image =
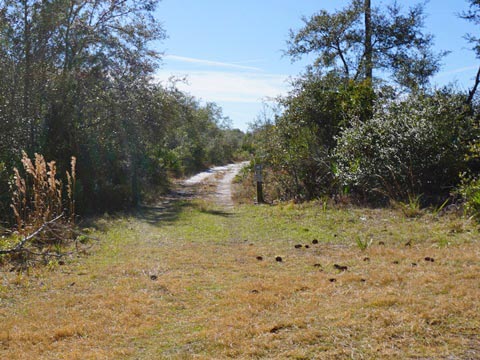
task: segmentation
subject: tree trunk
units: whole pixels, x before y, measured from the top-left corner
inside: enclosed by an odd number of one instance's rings
[[[372,35],[371,12],[371,0],[365,0],[364,6],[365,20],[365,75],[366,79],[372,80],[373,76],[373,56]]]
[[[141,199],[139,186],[138,175],[138,170],[137,155],[135,154],[133,155],[132,164],[132,171],[131,186],[133,205],[137,207],[140,203]]]
[[[469,94],[467,100],[467,104],[470,105],[471,105],[475,94],[480,83],[480,68],[479,66],[475,80],[474,86],[472,88],[469,92]]]
[[[24,26],[23,30],[24,54],[24,63],[23,86],[23,114],[22,112],[23,119],[28,127],[29,131],[29,138],[27,147],[31,154],[34,152],[35,146],[35,137],[34,120],[30,110],[31,108],[31,86],[32,74],[31,67],[32,69],[31,48],[31,26],[29,18],[29,3],[25,0],[22,2],[23,8],[23,16]]]

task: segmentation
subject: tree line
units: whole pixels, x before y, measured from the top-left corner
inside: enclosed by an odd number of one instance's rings
[[[369,0],[352,0],[345,8],[332,12],[322,10],[303,20],[305,26],[290,33],[285,54],[295,60],[309,54],[315,54],[315,60],[292,84],[290,94],[278,99],[273,115],[255,125],[245,141],[241,131],[230,129],[221,109],[213,103],[203,104],[193,97],[178,90],[174,83],[162,86],[153,80],[162,55],[153,50],[152,43],[165,39],[165,32],[154,15],[159,0],[0,0],[0,183],[0,213],[3,219],[12,218],[10,206],[13,167],[21,168],[22,150],[33,159],[35,152],[55,161],[58,175],[70,170],[71,156],[76,156],[75,202],[79,212],[110,210],[131,206],[166,186],[170,175],[182,175],[202,169],[207,165],[232,160],[241,149],[255,150],[256,161],[264,162],[271,170],[278,197],[284,199],[307,199],[348,196],[363,202],[380,203],[390,200],[404,201],[421,195],[425,202],[434,203],[453,196],[471,200],[468,206],[480,209],[479,150],[479,114],[476,94],[480,78],[480,67],[470,91],[462,92],[452,86],[436,89],[428,81],[440,69],[442,58],[448,53],[433,51],[434,36],[424,31],[424,4],[405,9],[396,2],[380,6]],[[480,23],[479,1],[469,0],[470,8],[459,16],[476,24]],[[479,58],[479,39],[475,34],[466,34]]]
[[[251,142],[256,150],[256,161],[266,163],[270,169],[275,196],[282,199],[308,200],[326,196],[337,198],[346,197],[364,203],[382,204],[389,201],[409,201],[421,197],[424,204],[441,203],[447,199],[462,199],[472,208],[480,210],[479,151],[479,109],[476,94],[480,78],[480,68],[470,92],[458,91],[453,85],[434,89],[429,82],[432,76],[440,70],[442,58],[449,52],[434,52],[434,36],[424,30],[425,9],[422,3],[404,10],[398,2],[375,6],[371,0],[352,0],[345,8],[332,12],[322,10],[303,20],[304,26],[290,33],[285,54],[295,60],[307,55],[314,55],[314,60],[301,75],[292,81],[292,88],[287,96],[279,97],[269,116],[256,122],[252,128]],[[459,16],[478,25],[480,21],[480,2],[469,0],[469,9]],[[480,59],[480,40],[473,34],[466,34],[476,54]]]
[[[0,216],[4,225],[11,217],[10,204],[13,167],[21,168],[22,149],[33,159],[35,153],[41,154],[49,161],[54,159],[60,176],[70,169],[71,155],[76,157],[76,182],[75,189],[76,209],[81,212],[98,211],[124,208],[137,203],[159,189],[166,189],[168,175],[181,176],[201,169],[210,164],[231,161],[240,147],[243,135],[239,130],[232,130],[220,108],[214,103],[203,104],[197,99],[177,89],[174,82],[162,86],[153,76],[161,61],[161,54],[153,49],[152,43],[165,39],[165,31],[154,16],[159,0],[0,0]]]

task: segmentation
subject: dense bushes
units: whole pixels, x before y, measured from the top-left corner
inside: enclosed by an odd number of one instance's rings
[[[433,36],[423,32],[424,5],[420,4],[405,11],[395,2],[372,8],[370,1],[349,1],[344,9],[331,12],[321,10],[305,20],[305,26],[298,30],[291,30],[286,53],[295,60],[309,54],[316,60],[307,67],[307,73],[293,82],[293,88],[289,95],[278,99],[279,111],[272,117],[253,130],[257,160],[265,163],[270,170],[281,198],[308,199],[325,196],[340,198],[351,194],[350,199],[379,203],[388,200],[444,203],[445,198],[460,184],[460,173],[467,172],[469,181],[464,180],[460,189],[464,197],[475,200],[478,182],[479,161],[468,159],[468,147],[478,142],[478,110],[475,104],[475,94],[480,81],[480,71],[471,92],[463,94],[449,88],[437,91],[429,88],[429,78],[440,70],[440,60],[447,52],[433,52]],[[469,20],[477,20],[476,6],[472,5],[472,9],[461,16]],[[475,36],[469,34],[468,39],[475,44],[479,42]]]
[[[463,202],[465,214],[480,220],[480,146],[479,137],[477,136],[472,142],[466,157],[466,161],[469,163],[468,170],[460,174],[460,184],[455,194],[459,196]]]
[[[156,84],[153,75],[161,56],[149,46],[152,42],[164,39],[165,34],[154,14],[158,0],[95,1],[85,0],[57,0],[47,1],[34,0],[30,1],[0,1],[0,216],[4,224],[10,215],[10,198],[8,182],[12,180],[13,167],[19,167],[23,149],[32,157],[36,152],[56,161],[58,171],[63,174],[69,167],[71,155],[77,157],[77,202],[79,212],[92,212],[117,209],[132,206],[158,189],[165,189],[168,172],[183,175],[215,163],[227,162],[233,158],[239,142],[238,136],[233,136],[219,108],[212,104],[203,105],[196,99],[179,91],[173,84],[166,87]]]
[[[384,204],[385,200],[407,201],[420,195],[423,203],[442,202],[459,186],[461,173],[473,168],[475,163],[466,156],[472,144],[480,135],[475,115],[476,111],[466,104],[466,96],[450,88],[430,92],[420,91],[401,96],[391,96],[392,92],[384,88],[375,98],[368,84],[348,82],[347,86],[320,78],[314,81],[310,78],[305,86],[282,101],[286,111],[276,114],[275,120],[255,129],[258,157],[269,166],[281,198],[309,199],[323,196],[352,195],[358,200]]]
[[[461,178],[461,182],[458,188],[457,192],[461,197],[464,202],[464,211],[466,215],[471,216],[480,221],[480,179],[477,177],[470,177],[462,174]]]
[[[442,91],[437,91],[431,95],[422,93],[411,94],[401,101],[379,102],[372,118],[365,121],[354,119],[339,137],[335,155],[337,162],[337,175],[341,184],[372,199],[382,197],[404,200],[415,194],[423,194],[424,198],[448,195],[458,183],[460,172],[466,171],[467,165],[465,155],[471,141],[476,137],[477,129],[466,105],[464,97],[446,89]]]
[[[217,106],[213,104],[202,105],[198,100],[175,89],[166,89],[152,83],[146,82],[127,92],[111,79],[102,93],[80,94],[78,101],[72,104],[71,110],[55,119],[48,118],[48,122],[59,121],[58,125],[37,128],[38,132],[45,140],[34,149],[47,153],[48,158],[57,160],[59,171],[63,172],[68,168],[70,155],[75,154],[78,159],[77,167],[78,179],[76,187],[79,211],[84,213],[120,209],[133,205],[159,191],[164,191],[168,186],[168,176],[182,176],[192,173],[213,164],[222,164],[233,160],[241,146],[244,134],[240,131],[231,130],[224,124],[226,120]],[[9,155],[0,166],[0,209],[3,220],[9,217],[10,193],[8,183],[11,179],[13,166],[18,166],[23,146],[9,148]]]
[[[256,131],[259,144],[257,152],[259,157],[271,167],[283,198],[290,198],[309,199],[332,192],[335,185],[335,165],[333,156],[333,151],[336,145],[336,137],[344,126],[349,123],[351,117],[355,117],[361,120],[366,119],[370,116],[375,95],[368,81],[363,82],[345,81],[332,74],[326,76],[310,73],[296,82],[293,90],[288,97],[278,99],[284,112],[275,116],[275,121]]]

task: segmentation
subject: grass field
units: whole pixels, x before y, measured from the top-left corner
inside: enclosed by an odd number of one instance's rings
[[[72,259],[62,266],[33,269],[27,274],[2,270],[0,281],[0,359],[220,359],[224,358],[309,359],[480,359],[480,247],[477,225],[454,216],[407,218],[399,211],[384,209],[326,208],[319,204],[263,206],[240,205],[229,213],[204,200],[180,201],[155,208],[146,208],[133,215],[102,218],[95,223],[95,234],[101,241],[86,255]]]

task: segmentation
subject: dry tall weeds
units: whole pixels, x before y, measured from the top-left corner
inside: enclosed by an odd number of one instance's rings
[[[22,162],[25,173],[24,178],[18,169],[14,167],[14,180],[12,184],[12,202],[11,206],[16,220],[16,231],[21,238],[19,242],[22,246],[16,246],[12,249],[2,250],[2,253],[10,253],[25,252],[36,255],[41,255],[43,259],[48,255],[52,255],[52,248],[56,248],[55,253],[59,253],[58,246],[72,236],[71,228],[74,224],[75,214],[75,202],[74,193],[76,178],[75,166],[77,158],[71,157],[71,171],[67,173],[67,203],[63,197],[63,183],[57,179],[57,169],[55,161],[46,162],[42,155],[35,154],[34,163],[26,153],[22,152]],[[36,246],[37,251],[33,252],[28,246],[26,238]]]
[[[69,207],[69,215],[70,213],[69,220],[72,226],[75,222],[75,203],[74,192],[76,185],[76,157],[72,156],[71,159],[71,174],[67,171],[66,170],[67,182],[67,194],[69,202],[68,201]]]

